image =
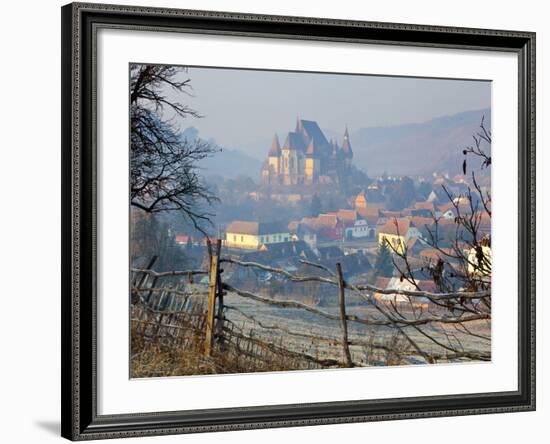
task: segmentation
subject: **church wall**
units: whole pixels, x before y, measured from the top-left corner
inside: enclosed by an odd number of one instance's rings
[[[273,171],[275,174],[279,174],[280,169],[279,164],[280,162],[279,157],[270,156],[269,159],[269,166],[272,167]]]

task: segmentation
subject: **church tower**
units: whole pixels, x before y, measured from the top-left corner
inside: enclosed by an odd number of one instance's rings
[[[275,176],[278,176],[280,173],[280,164],[281,150],[277,134],[275,134],[272,143],[270,150],[268,154],[268,166]]]
[[[341,150],[344,160],[346,167],[350,168],[352,161],[353,157],[353,153],[351,145],[349,138],[349,134],[348,129],[346,124]]]
[[[289,132],[286,139],[281,152],[280,173],[282,177],[282,183],[285,185],[294,185],[300,182],[304,147],[301,135],[295,132]]]

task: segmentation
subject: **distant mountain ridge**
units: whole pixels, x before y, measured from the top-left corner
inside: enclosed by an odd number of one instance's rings
[[[420,175],[429,174],[434,171],[447,171],[451,174],[456,174],[461,171],[463,157],[462,150],[473,142],[472,135],[480,130],[480,124],[483,117],[487,129],[491,129],[491,110],[487,108],[432,119],[427,122],[383,127],[372,127],[362,128],[353,132],[350,137],[354,151],[354,164],[359,168],[366,171],[371,176],[385,172],[396,175]]]

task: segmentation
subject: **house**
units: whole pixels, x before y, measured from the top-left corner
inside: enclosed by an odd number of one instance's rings
[[[435,204],[448,202],[448,197],[442,187],[438,186],[436,186],[430,193],[426,200],[427,202],[431,202]]]
[[[381,216],[391,219],[403,217],[400,211],[393,211],[387,210],[383,210],[380,212]]]
[[[329,214],[320,214],[317,219],[318,235],[322,238],[326,240],[342,240],[344,233],[344,226],[343,222],[339,219],[337,215],[328,213]]]
[[[322,247],[318,249],[319,253],[319,263],[332,270],[334,270],[337,262],[341,264],[343,273],[345,278],[351,278],[352,276],[365,275],[372,269],[372,266],[366,255],[361,252],[357,252],[352,254],[345,254],[343,250],[335,246],[331,246],[329,247]]]
[[[292,259],[303,259],[311,261],[317,260],[317,256],[304,241],[287,241],[287,242],[264,244],[258,251],[248,252],[242,255],[242,260],[247,261],[258,262],[264,264],[274,264],[280,261],[288,261]]]
[[[338,217],[343,223],[346,227],[353,226],[355,222],[356,222],[358,218],[358,214],[356,210],[350,209],[341,209],[334,213],[338,216]]]
[[[302,266],[301,260],[307,260],[313,262],[317,262],[317,256],[304,241],[289,241],[287,242],[264,244],[258,249],[254,250],[242,250],[236,254],[232,254],[231,256],[245,262],[254,262],[286,270],[287,272],[294,273]],[[224,269],[224,277],[226,272],[232,273],[232,279],[235,281],[240,281],[242,285],[257,283],[255,282],[286,281],[285,277],[281,275],[252,267],[235,267],[230,264],[225,264]]]
[[[381,246],[386,243],[390,243],[390,249],[400,254],[404,252],[407,241],[411,236],[409,232],[411,225],[410,220],[405,218],[394,218],[392,219],[388,219],[384,226],[378,231],[378,244]]]
[[[439,210],[442,218],[449,219],[453,219],[457,216],[459,211],[461,215],[466,215],[472,213],[472,209],[469,202],[463,200],[459,200],[455,202],[447,202],[439,206]],[[455,205],[458,205],[458,212]]]
[[[357,212],[360,217],[368,221],[369,221],[369,219],[373,220],[376,222],[380,216],[380,212],[379,208],[374,208],[368,207],[370,208],[362,208],[356,209]]]
[[[294,226],[289,223],[289,229],[292,234],[291,239],[295,241],[303,241],[313,250],[315,250],[317,246],[317,233],[304,223],[298,223]]]
[[[410,235],[418,237],[420,240],[425,241],[431,238],[429,232],[433,232],[435,223],[434,219],[430,217],[413,216],[410,217],[411,225],[411,230]]]
[[[375,282],[374,286],[380,289],[385,290],[390,289],[412,291],[417,291],[419,287],[421,291],[436,292],[436,287],[433,281],[414,279],[412,283],[405,279],[398,277],[384,278],[386,277],[378,277]],[[417,309],[418,307],[427,308],[429,304],[429,300],[424,297],[411,297],[394,293],[389,294],[378,292],[374,292],[373,296],[378,301],[389,304],[395,304],[399,305],[404,304],[408,305],[413,304]]]
[[[357,212],[360,212],[367,209],[379,209],[385,207],[385,199],[383,194],[376,184],[371,184],[367,189],[359,192],[353,200],[352,204]]]
[[[425,201],[427,202],[416,202],[414,206],[411,210],[411,215],[414,216],[428,217],[431,218],[436,217],[440,217],[441,215],[440,211],[436,208],[433,202]]]
[[[406,243],[407,251],[409,257],[414,256],[418,256],[418,255],[426,246],[425,242],[420,238],[416,236],[410,236]]]
[[[262,245],[267,244],[286,242],[290,241],[291,236],[286,223],[280,222],[264,222],[242,221],[234,221],[227,226],[224,244],[227,248],[248,249],[259,249]]]
[[[205,237],[200,238],[196,237],[192,237],[187,235],[176,235],[174,239],[176,244],[187,247],[191,246],[192,247],[206,246],[207,244],[207,238]]]
[[[434,202],[427,201],[423,202],[416,202],[414,208],[414,209],[419,210],[425,210],[431,213],[431,214],[435,214],[435,207],[433,203]]]
[[[359,218],[364,219],[373,232],[373,235],[376,236],[376,227],[378,222],[380,218],[380,210],[377,208],[368,207],[370,208],[362,208],[356,209]]]
[[[184,246],[188,244],[190,241],[192,246],[195,242],[195,241],[192,237],[185,235],[176,235],[175,238],[175,242],[179,245],[184,245]]]
[[[374,239],[376,231],[375,227],[369,225],[366,220],[362,219],[357,219],[352,226],[345,228],[345,237],[348,239],[369,238]]]
[[[354,201],[354,205],[355,209],[359,210],[360,209],[366,209],[367,207],[367,199],[366,195],[364,191],[360,191],[362,192],[358,193]]]
[[[318,249],[321,262],[326,261],[336,261],[344,256],[344,252],[338,247],[334,246],[331,246],[327,247],[322,247]]]
[[[372,270],[372,266],[367,256],[363,252],[359,251],[359,252],[351,254],[345,254],[340,260],[343,271],[344,277],[347,279],[353,276],[363,276],[366,278],[367,274]]]

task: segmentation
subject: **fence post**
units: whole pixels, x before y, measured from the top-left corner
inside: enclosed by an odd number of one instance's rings
[[[221,254],[221,240],[218,240],[219,249],[218,252],[218,262],[217,285],[217,293],[216,295],[218,302],[216,320],[216,330],[215,334],[220,344],[223,344],[222,339],[223,341],[223,322],[224,296],[226,292],[223,288],[222,277],[224,270],[220,268]]]
[[[342,343],[345,361],[347,367],[353,367],[353,363],[349,349],[348,330],[346,313],[345,300],[345,285],[342,272],[341,265],[340,263],[336,263],[336,268],[338,280],[339,288],[339,301],[340,317],[340,321],[342,336]]]
[[[216,252],[211,256],[209,278],[209,294],[207,315],[206,322],[206,334],[204,348],[204,356],[211,356],[214,333],[215,302],[218,284],[219,266],[219,262],[221,247],[221,240],[218,239],[216,247]]]

